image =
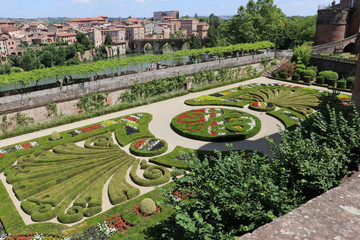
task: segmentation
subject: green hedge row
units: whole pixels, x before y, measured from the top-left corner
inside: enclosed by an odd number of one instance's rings
[[[282,108],[277,111],[271,112],[267,112],[267,114],[274,117],[284,124],[285,128],[291,128],[300,123],[296,121],[289,116],[290,114],[289,115],[284,114],[284,111],[290,112],[292,115],[300,119],[301,122],[307,118],[303,115],[295,111],[293,111],[289,109]]]
[[[138,158],[134,163],[131,169],[130,176],[131,180],[138,185],[147,187],[151,186],[155,186],[163,184],[169,181],[170,181],[171,175],[170,171],[164,167],[158,166],[150,166],[152,167],[151,170],[153,171],[156,169],[160,171],[161,173],[159,178],[155,179],[150,179],[140,178],[137,174],[137,170],[139,166],[140,161]]]

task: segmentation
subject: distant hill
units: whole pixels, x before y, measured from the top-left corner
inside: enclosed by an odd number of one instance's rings
[[[18,23],[29,22],[43,22],[48,24],[61,23],[66,22],[74,18],[62,17],[58,17],[40,18],[2,18],[0,17],[1,20],[10,20]]]

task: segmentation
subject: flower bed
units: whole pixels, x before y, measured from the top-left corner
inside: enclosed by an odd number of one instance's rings
[[[39,146],[39,143],[36,141],[32,142],[29,142],[13,146],[14,147],[4,149],[0,149],[0,158],[3,158],[6,154],[17,151],[25,149],[34,147]]]
[[[222,141],[246,139],[255,135],[260,131],[261,125],[260,120],[256,117],[250,114],[235,110],[222,109],[218,108],[204,108],[193,110],[180,114],[173,118],[171,125],[174,131],[183,136],[200,140],[209,141]]]
[[[130,148],[130,152],[135,155],[140,156],[154,156],[159,155],[167,151],[167,145],[166,141],[154,138],[144,138],[146,139],[141,139],[136,141],[131,144]]]
[[[250,109],[263,112],[274,111],[276,107],[276,106],[271,103],[265,102],[254,102],[249,105],[249,107]]]

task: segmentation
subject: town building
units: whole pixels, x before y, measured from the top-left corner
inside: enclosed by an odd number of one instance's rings
[[[74,33],[56,33],[56,41],[59,42],[67,42],[69,44],[74,44],[76,41],[76,34]]]
[[[206,38],[208,34],[209,27],[210,27],[208,23],[206,22],[199,22],[201,23],[197,24],[197,36],[202,39]]]
[[[96,25],[100,25],[109,24],[109,21],[107,16],[98,16],[100,17],[86,18],[79,18],[73,19],[68,22],[68,24],[72,26],[77,25],[91,26]]]
[[[145,37],[145,30],[143,26],[141,25],[130,25],[125,27],[126,33],[126,40],[135,40],[144,39]]]
[[[175,11],[171,10],[173,11],[158,11],[153,13],[153,16],[154,20],[159,20],[163,21],[164,19],[164,17],[173,17],[174,19],[178,19],[179,17],[179,11]]]
[[[186,31],[186,35],[190,35],[193,34],[197,35],[198,28],[197,27],[199,23],[199,20],[192,18],[183,18],[185,19],[180,19],[181,23],[181,29]]]
[[[89,32],[88,36],[94,46],[97,47],[101,45],[105,42],[106,36],[108,34],[110,35],[113,43],[116,44],[120,44],[124,43],[125,45],[125,29],[123,28],[112,27],[109,27],[105,28],[95,28],[91,31]]]

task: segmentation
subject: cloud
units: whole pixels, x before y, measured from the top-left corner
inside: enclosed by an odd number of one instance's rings
[[[86,3],[90,3],[93,1],[91,0],[73,0],[74,3],[81,3],[79,4]]]

